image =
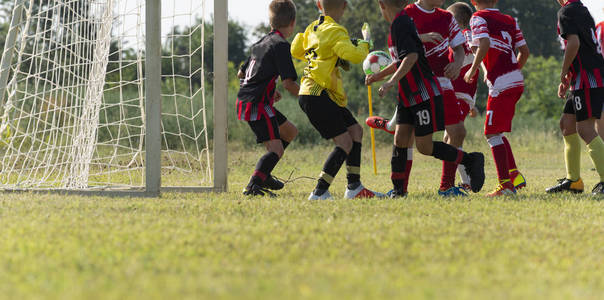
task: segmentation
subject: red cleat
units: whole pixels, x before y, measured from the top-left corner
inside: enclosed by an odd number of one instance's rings
[[[390,120],[377,116],[373,116],[366,119],[366,124],[370,127],[376,129],[383,130],[391,134],[394,134],[394,131],[392,131],[387,128],[387,124]]]

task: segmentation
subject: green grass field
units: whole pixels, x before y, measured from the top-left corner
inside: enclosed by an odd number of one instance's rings
[[[491,299],[600,299],[604,293],[604,203],[589,196],[545,196],[543,189],[563,175],[562,144],[551,131],[520,130],[511,138],[521,169],[529,180],[529,186],[516,197],[490,200],[483,195],[495,185],[495,170],[486,144],[475,129],[466,148],[487,153],[487,182],[483,192],[464,199],[440,199],[435,195],[440,175],[440,162],[416,154],[409,198],[404,200],[340,200],[312,203],[305,200],[315,181],[302,179],[288,185],[277,199],[248,199],[239,195],[262,149],[234,144],[230,151],[230,192],[225,194],[166,194],[160,199],[95,198],[32,194],[2,195],[0,206],[0,298],[97,299],[380,299],[402,298]],[[295,145],[275,171],[277,176],[316,176],[331,146],[309,148]],[[389,144],[378,146],[379,173],[376,177],[371,172],[369,144],[364,147],[363,181],[367,186],[384,192],[389,189]],[[591,163],[584,154],[583,176],[588,188],[597,182]],[[343,195],[345,176],[341,172],[331,190],[338,198]]]

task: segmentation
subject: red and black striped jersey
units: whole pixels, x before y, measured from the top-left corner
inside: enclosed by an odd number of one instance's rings
[[[432,70],[429,65],[425,55],[425,51],[414,23],[412,19],[402,10],[395,18],[391,26],[388,42],[389,49],[393,60],[400,66],[401,61],[410,54],[417,53],[418,59],[412,69],[399,82],[399,99],[405,107],[410,107],[431,99],[442,94],[441,89]]]
[[[481,38],[488,38],[490,41],[490,47],[484,60],[483,63],[487,71],[487,83],[490,95],[496,97],[503,91],[517,87],[524,86],[524,78],[519,67],[515,50],[520,47],[526,45],[523,35],[515,19],[508,15],[503,14],[497,9],[485,9],[475,12],[471,19],[470,24],[472,32],[473,46],[477,46]]]
[[[250,56],[240,69],[246,76],[242,79],[237,97],[236,106],[239,120],[251,121],[255,121],[260,119],[264,116],[269,118],[275,116],[275,111],[273,107],[274,101],[274,96],[276,84],[279,77],[283,80],[288,79],[297,80],[297,74],[292,59],[290,50],[291,46],[279,31],[273,31],[261,39],[251,47]]]
[[[602,54],[602,47],[596,36],[596,26],[593,18],[586,7],[578,0],[569,0],[558,12],[558,30],[560,37],[566,41],[570,35],[577,35],[580,41],[580,45],[578,53],[572,64],[570,72],[572,76],[570,90],[579,90],[604,87],[603,83],[604,65],[604,58]]]

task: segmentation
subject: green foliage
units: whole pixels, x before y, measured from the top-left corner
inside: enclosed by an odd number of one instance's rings
[[[546,57],[531,57],[524,68],[523,73],[525,77],[525,92],[522,99],[519,103],[517,107],[519,113],[525,115],[537,118],[543,118],[547,119],[559,117],[562,111],[563,104],[563,100],[558,98],[557,93],[559,81],[559,76],[562,65],[561,61],[554,57],[544,58]]]

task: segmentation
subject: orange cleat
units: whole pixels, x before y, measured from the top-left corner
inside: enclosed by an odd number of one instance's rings
[[[516,189],[515,189],[513,184],[509,181],[502,184],[499,184],[494,192],[487,194],[487,197],[511,196],[516,195]]]
[[[366,124],[370,127],[376,129],[383,130],[391,134],[394,134],[394,131],[389,130],[387,126],[389,120],[378,116],[373,116],[366,119]]]

